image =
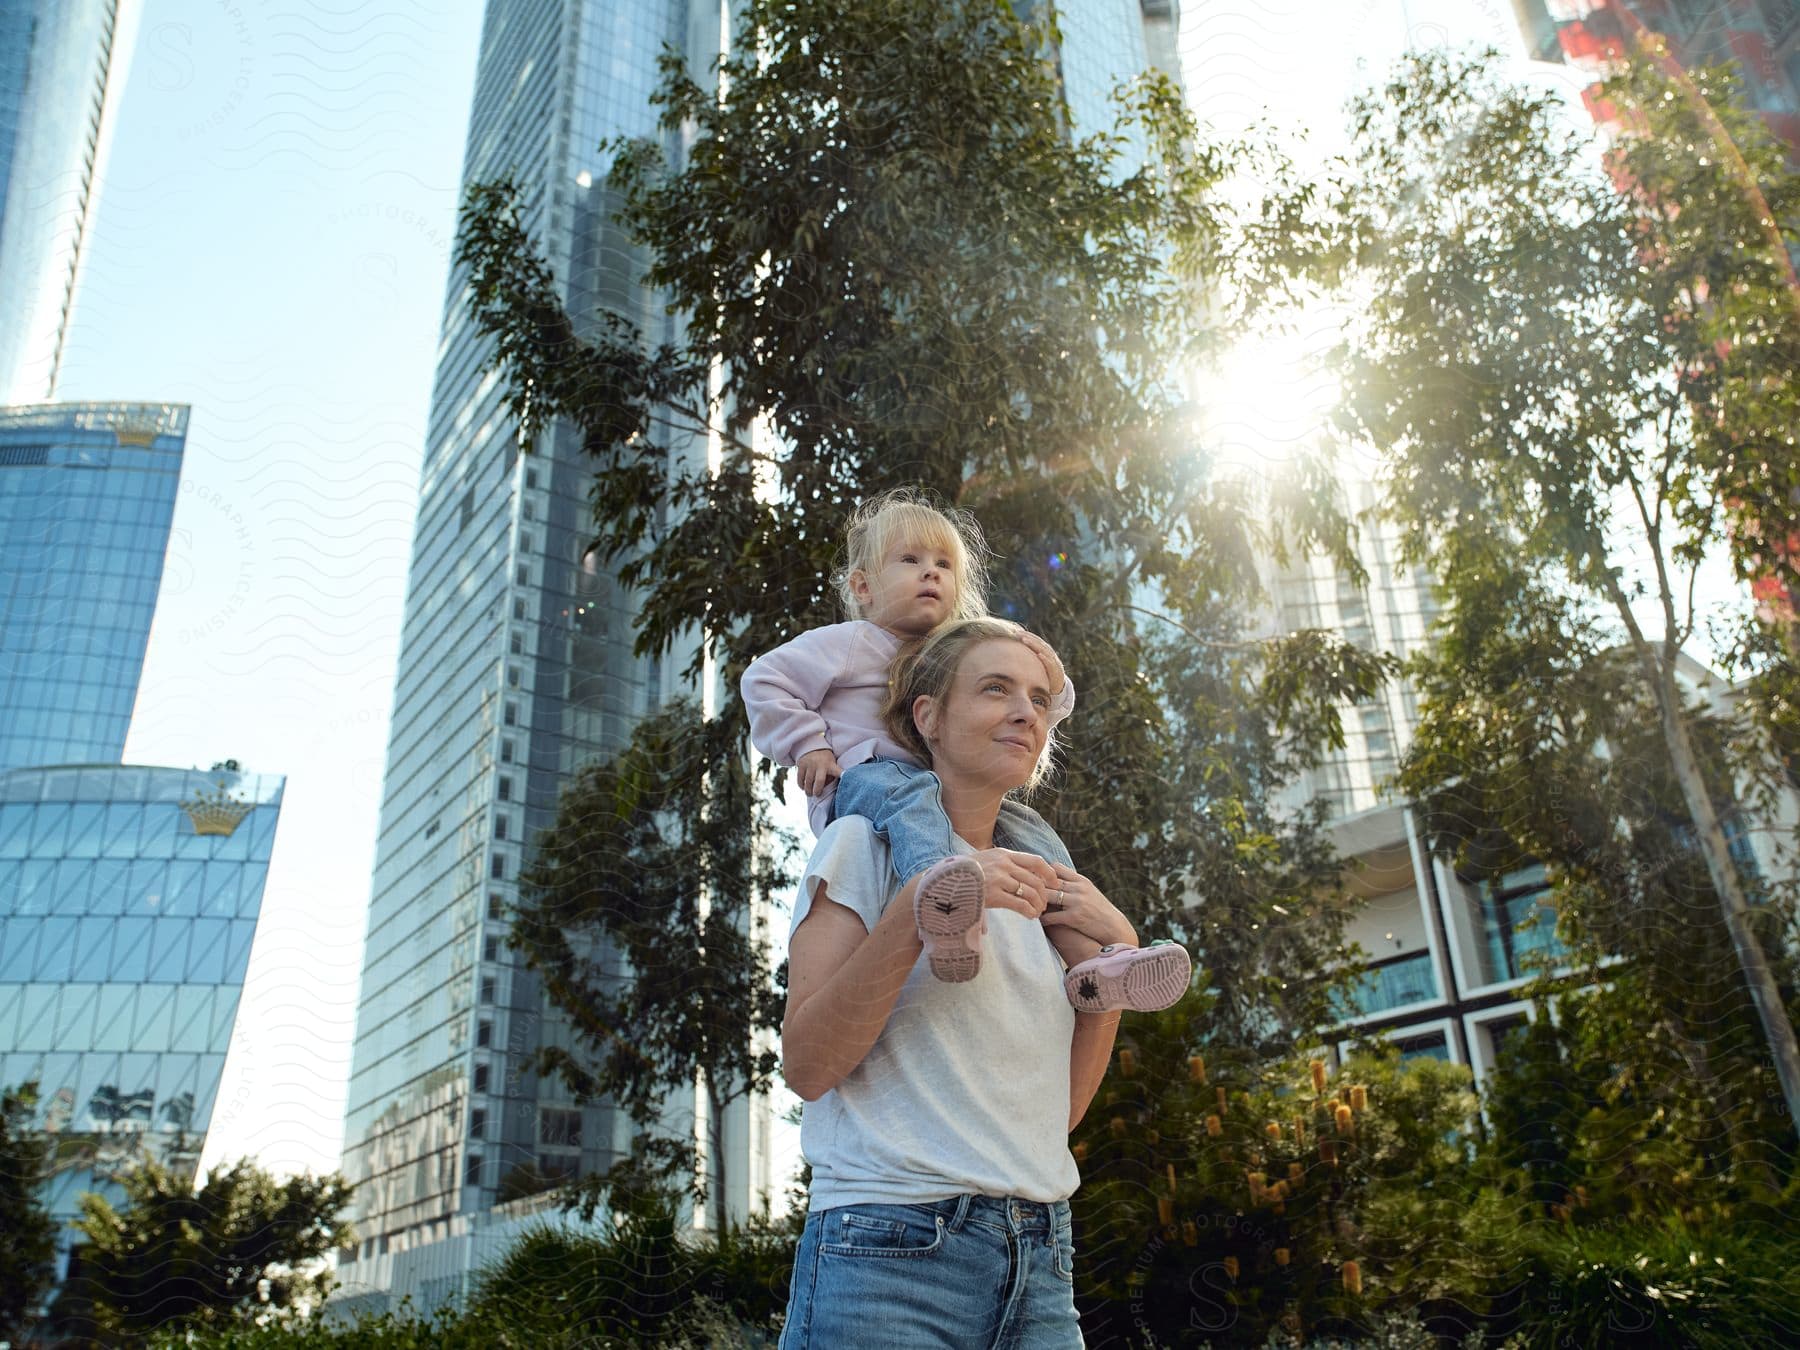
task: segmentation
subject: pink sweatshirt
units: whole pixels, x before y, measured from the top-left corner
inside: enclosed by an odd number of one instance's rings
[[[742,677],[740,691],[750,718],[751,739],[756,748],[779,765],[792,766],[809,751],[829,747],[844,770],[879,757],[919,763],[917,755],[894,740],[880,717],[888,686],[888,667],[902,644],[899,638],[874,623],[859,620],[813,629],[753,661]],[[809,819],[816,836],[830,821],[835,782],[820,796],[808,798]],[[1068,679],[1052,701],[1047,724],[1054,726],[1074,709],[1073,685]]]

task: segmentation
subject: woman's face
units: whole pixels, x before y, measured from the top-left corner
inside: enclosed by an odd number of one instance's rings
[[[993,786],[1005,791],[1020,786],[1030,778],[1046,743],[1050,700],[1047,672],[1041,660],[1020,642],[1010,639],[991,639],[972,646],[963,657],[941,706],[925,695],[914,702],[914,717],[932,750],[932,767],[942,781],[972,786]]]

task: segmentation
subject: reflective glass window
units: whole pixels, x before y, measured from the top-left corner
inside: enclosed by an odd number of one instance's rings
[[[146,976],[150,949],[152,920],[140,916],[129,915],[114,919],[114,941],[112,967],[112,978],[122,982],[141,982]]]
[[[156,801],[139,809],[137,856],[144,858],[168,858],[174,855],[178,822],[181,818],[178,806]]]
[[[56,863],[51,899],[52,913],[78,915],[87,913],[92,875],[92,861],[87,859],[66,859]]]
[[[67,982],[71,977],[75,952],[76,920],[66,916],[52,916],[43,920],[34,979],[48,983]]]
[[[19,858],[25,856],[28,843],[32,816],[36,808],[30,803],[0,803],[0,858]]]
[[[231,916],[237,913],[237,897],[240,869],[233,864],[215,861],[206,866],[204,879],[201,912],[207,915]]]
[[[135,1011],[134,1043],[141,1049],[170,1050],[173,1044],[173,1021],[177,986],[171,984],[155,985],[146,984],[139,987]]]
[[[192,983],[219,984],[224,978],[228,922],[219,919],[201,918],[193,921],[186,978]]]
[[[91,863],[87,911],[91,914],[117,915],[121,912],[126,898],[131,865],[125,859],[101,857]]]
[[[255,831],[247,819],[241,822],[229,837],[213,837],[214,850],[211,856],[216,859],[227,859],[241,861],[250,858],[252,844],[255,838]]]
[[[139,805],[114,803],[106,807],[101,846],[102,857],[129,859],[136,855],[139,830],[139,817],[143,808]]]
[[[152,953],[146,979],[158,983],[179,983],[185,978],[186,960],[191,934],[191,922],[176,922],[165,920],[152,925]]]
[[[115,919],[102,916],[90,916],[77,919],[76,955],[73,965],[73,978],[78,981],[102,982],[109,978]]]
[[[192,915],[199,913],[201,888],[203,877],[203,864],[187,859],[175,859],[168,864],[167,887],[163,909],[165,913],[173,915]]]
[[[137,987],[127,984],[110,984],[101,986],[94,1018],[91,1045],[94,1050],[119,1052],[131,1049],[160,1048],[145,1046],[137,1042],[135,1036],[135,1008],[138,992]]]
[[[64,852],[69,858],[94,858],[99,854],[101,829],[105,815],[105,807],[97,803],[77,802],[70,808],[69,829]]]
[[[25,987],[16,1034],[16,1049],[23,1052],[46,1052],[57,1048],[53,1038],[56,1007],[61,986],[55,984],[35,983]]]
[[[262,861],[243,864],[240,874],[238,910],[240,916],[254,918],[259,912],[268,869],[267,864]]]
[[[0,921],[0,982],[20,982],[29,978],[34,965],[40,929],[44,921],[35,917],[13,917]]]
[[[231,921],[225,963],[225,977],[229,982],[241,984],[245,974],[256,927],[255,919],[241,919]]]
[[[31,854],[41,857],[62,855],[71,804],[66,801],[44,802],[35,809],[30,848]]]
[[[130,864],[123,888],[122,912],[129,914],[156,914],[162,912],[166,880],[167,864],[159,859],[134,859]]]
[[[54,893],[55,865],[52,861],[40,859],[26,859],[19,866],[16,895],[15,914],[44,914],[49,912],[51,897]]]
[[[211,1047],[209,1042],[214,989],[204,986],[181,985],[175,989],[175,1006],[171,1042],[172,1049],[190,1052],[203,1052]]]

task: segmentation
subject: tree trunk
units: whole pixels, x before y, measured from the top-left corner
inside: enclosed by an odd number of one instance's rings
[[[725,1169],[722,1135],[725,1104],[717,1092],[709,1075],[707,1081],[707,1093],[710,1121],[709,1125],[711,1162],[709,1184],[712,1203],[714,1240],[718,1241],[724,1234],[726,1222],[726,1206],[724,1193]]]
[[[1696,830],[1697,843],[1720,901],[1724,922],[1768,1043],[1786,1104],[1790,1128],[1800,1129],[1800,1048],[1761,946],[1748,924],[1748,904],[1700,766],[1682,705],[1672,660],[1663,660],[1643,635],[1623,593],[1615,579],[1611,583],[1612,597],[1655,692],[1672,767]]]

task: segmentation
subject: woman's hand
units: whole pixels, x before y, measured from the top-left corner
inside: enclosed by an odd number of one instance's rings
[[[1035,855],[1002,848],[992,848],[976,852],[973,856],[981,865],[984,881],[984,902],[986,907],[1011,909],[1033,919],[1043,918],[1049,901],[1059,884],[1053,865]]]
[[[1056,875],[1046,898],[1042,920],[1045,925],[1066,925],[1103,946],[1118,943],[1138,945],[1138,938],[1132,925],[1093,882],[1070,867],[1046,864]]]

